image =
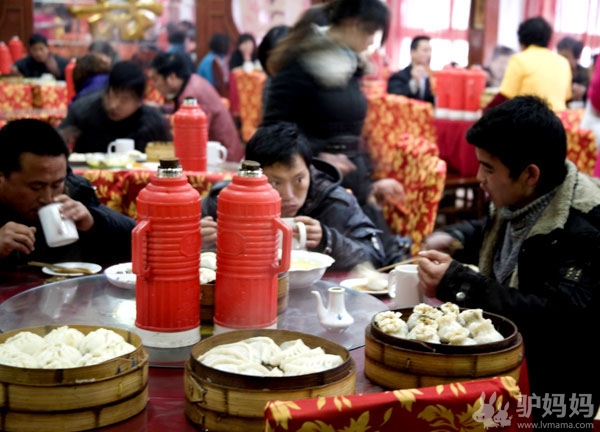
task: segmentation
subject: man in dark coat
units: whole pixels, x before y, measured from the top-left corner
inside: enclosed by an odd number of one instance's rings
[[[43,35],[37,34],[33,34],[29,40],[29,55],[24,58],[15,61],[11,68],[11,74],[25,77],[26,78],[39,78],[44,74],[52,74],[58,80],[65,80],[65,70],[68,60],[50,52],[47,39]]]
[[[338,170],[328,163],[313,158],[308,140],[301,134],[295,124],[282,122],[267,126],[260,126],[246,146],[246,159],[260,163],[271,184],[280,194],[282,201],[281,217],[291,217],[305,224],[307,233],[306,246],[308,250],[328,254],[336,260],[330,269],[335,270],[348,270],[361,263],[370,262],[376,267],[381,266],[385,259],[383,247],[379,234],[373,223],[362,211],[355,197],[341,186],[341,176]],[[222,182],[215,185],[207,198],[202,200],[202,236],[204,248],[211,247],[216,240],[216,230],[217,198],[219,193],[228,183]]]
[[[59,126],[59,130],[67,141],[73,141],[73,151],[80,153],[107,152],[108,145],[113,141],[120,138],[129,138],[135,140],[135,149],[143,153],[148,142],[157,141],[171,141],[172,137],[168,122],[158,109],[144,104],[143,99],[146,83],[146,76],[140,67],[131,61],[122,61],[115,64],[109,73],[108,84],[105,91],[91,94],[75,101],[69,106],[67,116]]]
[[[402,70],[393,74],[389,77],[387,89],[388,93],[402,95],[414,99],[425,101],[434,104],[434,98],[431,87],[430,76],[429,77],[430,69],[431,51],[430,38],[427,36],[417,36],[411,42],[410,48],[411,60],[411,64]]]
[[[33,260],[53,263],[65,261],[86,261],[102,264],[131,260],[131,232],[135,225],[135,221],[100,204],[90,183],[82,177],[74,175],[68,167],[67,160],[69,152],[62,138],[52,126],[39,120],[25,119],[10,122],[0,130],[0,143],[2,155],[0,159],[0,270],[13,270]],[[77,242],[64,246],[51,248],[47,245],[38,216],[38,209],[53,202],[62,202],[61,211],[64,218],[72,219],[77,227],[79,238]]]
[[[574,423],[592,423],[600,400],[598,361],[589,351],[600,314],[598,295],[600,291],[600,183],[579,172],[571,161],[566,161],[566,135],[560,120],[543,100],[533,96],[518,96],[489,110],[467,133],[467,140],[474,145],[480,164],[478,179],[491,200],[490,216],[481,221],[466,222],[444,228],[443,232],[435,232],[423,241],[423,248],[437,249],[422,251],[418,269],[421,292],[427,296],[454,302],[465,308],[477,308],[502,315],[514,321],[523,337],[532,397],[524,402],[524,407],[533,408],[533,419],[541,430],[540,422],[570,423],[561,429],[582,428]],[[461,263],[478,264],[480,273],[476,273]],[[455,250],[453,258],[442,251]]]

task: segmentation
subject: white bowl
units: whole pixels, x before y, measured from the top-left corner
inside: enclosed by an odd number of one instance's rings
[[[289,285],[290,289],[296,288],[309,287],[313,284],[321,279],[327,268],[331,266],[335,261],[332,257],[320,253],[301,250],[292,250],[291,255],[291,261],[290,268],[288,272],[289,276]]]

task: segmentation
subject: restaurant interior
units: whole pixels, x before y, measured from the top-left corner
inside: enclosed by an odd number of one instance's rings
[[[483,312],[501,334],[501,341],[456,350],[395,338],[380,330],[383,311],[396,310],[412,315],[423,297],[408,301],[387,281],[383,290],[351,289],[353,283],[366,285],[362,274],[329,271],[328,260],[309,273],[289,267],[270,278],[277,287],[276,325],[248,327],[244,330],[219,332],[215,281],[198,281],[193,339],[163,343],[160,330],[139,329],[140,275],[147,271],[143,265],[115,262],[105,266],[76,262],[72,270],[44,263],[11,271],[0,270],[0,346],[24,328],[42,337],[66,325],[87,334],[99,328],[111,328],[133,346],[133,351],[92,366],[45,370],[0,366],[0,430],[194,431],[375,430],[438,430],[486,430],[490,424],[501,430],[518,431],[517,422],[484,420],[486,406],[497,416],[503,411],[483,394],[511,404],[506,416],[518,417],[518,394],[530,391],[521,335],[512,322],[501,316]],[[516,29],[523,20],[540,15],[553,25],[551,49],[566,35],[584,42],[579,64],[591,72],[600,47],[600,7],[596,0],[383,0],[390,9],[390,31],[383,46],[372,45],[367,53],[374,66],[362,79],[361,88],[368,102],[363,134],[373,166],[373,180],[394,179],[402,184],[405,196],[383,202],[382,213],[392,233],[410,241],[409,257],[416,257],[425,238],[439,228],[486,215],[490,201],[477,176],[480,165],[473,146],[466,141],[466,133],[498,93],[498,86],[478,85],[465,91],[465,76],[490,64],[495,48],[501,45],[520,52]],[[229,36],[231,55],[240,34],[251,33],[258,45],[269,29],[278,25],[293,25],[306,10],[326,0],[1,0],[0,5],[0,128],[17,119],[39,119],[57,128],[66,117],[73,93],[72,83],[49,76],[29,78],[9,73],[13,63],[28,55],[28,41],[33,33],[44,35],[52,53],[76,62],[96,39],[109,41],[121,60],[135,60],[149,73],[150,62],[159,52],[170,50],[169,27],[186,23],[184,48],[196,67],[209,52],[210,37],[219,32]],[[144,153],[111,159],[110,153],[70,154],[69,163],[74,172],[90,181],[101,204],[133,219],[151,218],[148,201],[165,158],[180,157],[173,141],[148,143]],[[311,349],[322,347],[328,355],[339,354],[342,363],[328,369],[292,377],[260,377],[228,372],[202,363],[209,350],[223,345],[268,336],[280,345],[299,338]],[[235,123],[242,145],[248,143],[261,123],[267,74],[258,62],[228,71],[228,85],[219,95]],[[446,88],[435,87],[437,101],[432,103],[387,92],[388,77],[410,64],[410,40],[422,34],[432,37],[430,73],[434,84],[448,65],[465,72]],[[585,102],[573,101],[556,113],[567,132],[567,158],[583,173],[600,179],[600,147],[593,131],[579,126],[585,113]],[[190,189],[204,200],[217,182],[236,180],[245,167],[223,156],[208,160],[205,170],[182,169]],[[173,134],[175,108],[148,78],[143,101],[152,106],[172,107],[163,114]],[[172,298],[154,299],[157,309],[171,308],[179,316],[187,314]],[[332,316],[350,315],[350,322],[339,328],[324,324]],[[433,310],[441,305],[431,298],[428,304]],[[600,412],[592,425],[600,431]],[[201,254],[202,261],[220,259]],[[100,248],[111,248],[110,239]]]

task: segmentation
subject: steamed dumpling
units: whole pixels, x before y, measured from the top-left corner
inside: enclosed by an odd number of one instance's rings
[[[79,348],[82,354],[106,351],[108,348],[125,342],[124,338],[114,331],[103,328],[100,328],[87,334],[81,341]]]
[[[53,345],[56,344],[65,344],[79,349],[81,342],[85,336],[82,332],[74,328],[71,328],[67,326],[64,326],[54,329],[43,338],[48,343]]]
[[[457,315],[453,313],[447,313],[442,316],[437,318],[436,321],[438,325],[438,334],[441,342],[448,342],[449,340],[448,334],[464,328],[458,323],[457,319]],[[467,333],[468,336],[468,330]]]
[[[22,331],[9,338],[5,341],[5,344],[9,344],[13,346],[19,350],[29,355],[35,356],[41,351],[49,345],[44,339],[44,338],[34,333],[27,331]]]
[[[210,270],[215,270],[217,269],[217,265],[216,261],[217,257],[215,252],[202,252],[201,255],[200,260],[201,258],[201,265],[200,263],[201,268],[212,269]]]
[[[468,328],[471,332],[473,338],[478,344],[489,343],[500,341],[504,339],[501,333],[496,330],[492,323],[490,319],[486,319],[479,322],[473,324]]]
[[[470,333],[469,330],[461,326],[460,328],[446,333],[445,336],[448,341],[449,345],[465,346],[466,345],[474,345],[478,343],[475,340],[469,337]]]
[[[408,334],[408,339],[416,340],[426,342],[435,343],[439,343],[441,342],[435,327],[422,324],[417,324]]]
[[[9,366],[27,368],[39,368],[39,364],[37,360],[32,356],[18,349],[15,345],[5,343],[0,345],[0,364],[3,364]]]
[[[420,318],[424,316],[434,320],[443,314],[443,312],[436,308],[432,306],[425,303],[421,303],[413,307],[413,312],[408,318],[407,322],[409,330],[415,327]]]
[[[392,335],[398,337],[405,338],[408,333],[408,326],[406,322],[401,318],[402,314],[400,312],[390,311],[383,311],[376,314],[374,320],[377,325],[384,333]]]
[[[36,356],[41,368],[50,369],[72,368],[78,366],[82,356],[78,349],[66,344],[62,344],[58,345],[49,345]]]

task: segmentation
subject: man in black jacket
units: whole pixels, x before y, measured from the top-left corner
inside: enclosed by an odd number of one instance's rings
[[[330,269],[335,270],[349,270],[358,264],[368,262],[379,268],[384,262],[385,255],[379,232],[371,221],[362,211],[355,197],[341,186],[341,175],[335,167],[321,160],[313,159],[309,142],[299,131],[295,124],[283,122],[259,127],[246,146],[246,159],[260,163],[271,184],[280,194],[282,200],[281,217],[291,217],[305,224],[307,233],[306,246],[308,250],[328,254],[336,260]],[[202,232],[203,248],[210,248],[216,240],[216,228],[217,198],[219,193],[228,183],[222,182],[215,185],[207,198],[202,200]]]
[[[135,225],[135,221],[100,204],[91,185],[83,178],[73,174],[67,164],[68,150],[63,139],[52,126],[39,120],[25,119],[10,122],[0,130],[0,150],[2,154],[0,161],[0,270],[13,270],[31,260],[50,262],[73,261],[88,261],[100,264],[131,260],[131,232]],[[73,219],[80,237],[77,242],[62,247],[50,248],[45,241],[38,216],[38,209],[53,202],[62,202],[61,212],[64,218]]]
[[[167,120],[158,109],[144,104],[143,99],[147,79],[142,69],[132,61],[122,61],[115,64],[110,71],[106,90],[88,95],[77,100],[69,106],[67,116],[59,126],[59,130],[67,142],[73,141],[73,151],[78,153],[107,152],[108,145],[113,141],[120,138],[129,138],[135,140],[135,149],[143,153],[148,142],[157,141],[171,141],[172,137]]]
[[[402,70],[391,75],[388,81],[387,93],[394,94],[403,95],[407,97],[424,101],[434,104],[434,98],[431,87],[429,74],[430,70],[431,51],[430,38],[427,36],[417,36],[411,42],[410,48],[411,60],[411,64]]]
[[[560,120],[544,101],[534,96],[518,96],[489,110],[467,133],[467,140],[474,145],[480,164],[478,180],[491,199],[490,216],[480,221],[465,221],[432,233],[423,243],[418,272],[421,292],[426,296],[454,302],[465,308],[478,308],[502,315],[514,321],[523,337],[532,397],[523,401],[523,407],[533,407],[534,429],[545,429],[540,422],[562,424],[562,429],[589,429],[600,402],[598,360],[588,352],[600,312],[597,296],[600,289],[600,182],[579,172],[573,163],[565,160],[567,148],[565,131]],[[461,264],[478,264],[479,274]]]

